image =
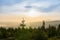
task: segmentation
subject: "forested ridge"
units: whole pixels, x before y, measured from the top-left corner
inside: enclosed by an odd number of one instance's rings
[[[22,25],[17,28],[8,28],[0,27],[0,40],[60,40],[60,23],[57,27],[57,28],[54,26],[49,25],[48,28],[45,28],[45,24],[44,21],[42,26],[37,28],[33,28],[29,27],[30,28],[24,28],[24,25],[20,24]],[[19,27],[23,26],[22,27],[22,28]]]

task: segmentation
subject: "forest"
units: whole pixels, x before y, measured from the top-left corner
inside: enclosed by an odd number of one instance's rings
[[[49,25],[48,28],[45,28],[45,24],[46,23],[42,22],[42,26],[37,28],[31,28],[33,27],[25,28],[24,29],[25,25],[23,24],[22,24],[17,28],[8,28],[0,27],[0,40],[60,40],[60,23],[57,27],[57,28],[54,26]],[[21,27],[23,28],[20,28]]]

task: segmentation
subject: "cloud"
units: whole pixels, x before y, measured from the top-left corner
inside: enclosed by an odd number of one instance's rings
[[[31,12],[29,11],[33,9],[37,11],[37,13],[40,12],[44,12],[42,13],[47,12],[45,13],[50,12],[60,11],[59,7],[60,9],[60,1],[58,0],[7,0],[3,1],[5,0],[0,0],[1,4],[0,5],[0,13],[21,13],[19,14],[24,13],[26,13]],[[1,1],[2,1],[2,2],[1,3]]]
[[[49,20],[51,19],[51,20],[56,20],[57,19],[57,20],[60,19],[60,0],[0,0],[0,19],[2,19],[4,21],[4,19],[6,17],[7,19],[9,18],[10,21],[10,18],[14,19],[13,22],[16,18],[19,19],[20,22],[20,16],[22,18],[23,16],[27,18],[28,17],[28,21],[30,16],[37,16],[37,18],[39,18],[39,20],[42,20],[42,19],[48,19]],[[34,21],[36,18],[34,20],[32,17],[33,21]],[[42,19],[40,19],[41,17]],[[8,17],[8,18],[7,18]],[[13,18],[12,17],[13,17]],[[2,18],[3,18],[3,19]],[[15,19],[14,18],[15,18]],[[38,19],[37,20],[38,20]],[[7,21],[7,20],[6,21]]]

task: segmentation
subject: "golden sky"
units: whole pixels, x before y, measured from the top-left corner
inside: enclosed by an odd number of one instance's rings
[[[26,21],[27,22],[34,22],[43,21],[43,20],[47,21],[60,20],[60,0],[44,0],[46,1],[42,0],[19,0],[21,1],[17,0],[0,0],[3,2],[0,2],[0,22],[21,22],[21,21],[23,17]]]
[[[58,14],[54,15],[53,16],[54,13],[46,15],[47,14],[44,14],[40,13],[40,15],[36,14],[38,15],[32,14],[22,15],[20,15],[16,14],[18,15],[14,14],[1,14],[0,17],[0,22],[21,22],[22,18],[24,18],[27,23],[30,22],[39,22],[45,20],[45,21],[49,21],[60,20],[60,16]]]

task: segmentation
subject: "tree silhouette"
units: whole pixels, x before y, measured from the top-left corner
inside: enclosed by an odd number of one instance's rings
[[[45,21],[42,22],[42,28],[41,26],[42,31],[45,31]]]
[[[25,21],[23,17],[23,20],[22,20],[20,25],[23,29],[25,26]]]
[[[45,28],[45,21],[42,22],[42,27],[40,28],[41,27],[35,28],[30,28],[32,27],[28,28],[24,28],[25,26],[25,20],[24,19],[22,20],[20,26],[24,29],[19,28],[21,27],[15,28],[9,28],[7,29],[3,27],[0,27],[0,40],[58,40],[59,39],[60,40],[60,25],[59,23],[57,30],[56,27],[49,24],[48,28]],[[45,32],[45,30],[46,30],[46,31]],[[57,35],[56,36],[56,34],[57,34]]]
[[[56,35],[56,27],[54,26],[50,26],[49,24],[48,33],[48,37],[55,37]]]
[[[57,30],[57,35],[60,36],[60,25],[59,23]]]

